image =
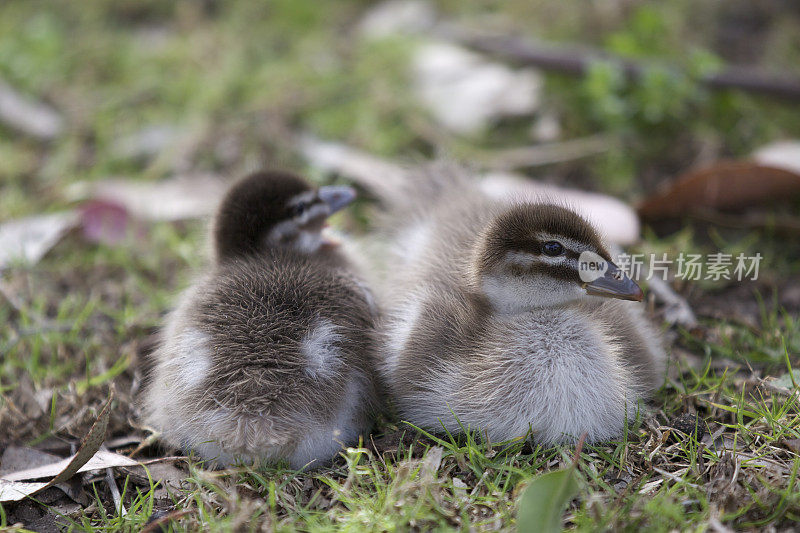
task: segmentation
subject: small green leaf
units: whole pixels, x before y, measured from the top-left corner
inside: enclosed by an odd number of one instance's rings
[[[523,533],[531,532],[554,533],[562,531],[562,517],[565,507],[577,492],[578,487],[573,467],[543,474],[533,479],[520,498],[517,519],[517,531]]]

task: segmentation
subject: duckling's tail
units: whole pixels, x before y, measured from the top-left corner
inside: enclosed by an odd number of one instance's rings
[[[434,204],[443,196],[450,192],[470,186],[471,182],[464,170],[457,165],[443,161],[406,166],[391,162],[339,143],[327,142],[311,136],[303,136],[299,142],[300,151],[311,165],[325,172],[332,172],[346,177],[365,189],[379,200],[387,209],[397,212],[405,212]]]
[[[622,245],[632,244],[639,239],[640,225],[636,211],[622,201],[606,195],[564,188],[528,179],[523,176],[501,173],[482,173],[445,160],[439,160],[403,166],[339,143],[327,142],[305,135],[298,143],[300,151],[311,165],[322,171],[339,174],[365,189],[381,202],[383,210],[380,219],[388,227],[401,226],[420,216],[428,216],[444,204],[480,196],[510,204],[525,201],[537,203],[554,203],[570,208],[585,217],[602,232],[609,241]]]

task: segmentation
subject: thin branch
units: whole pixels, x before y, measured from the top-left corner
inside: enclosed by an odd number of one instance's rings
[[[606,136],[597,136],[569,140],[561,142],[548,143],[537,145],[498,150],[479,153],[475,156],[485,167],[496,170],[512,170],[516,169],[542,166],[576,160],[608,151],[611,146],[611,142]]]
[[[616,64],[631,79],[638,79],[644,76],[648,68],[645,64],[620,58],[595,49],[574,49],[560,48],[514,37],[495,35],[478,35],[456,29],[448,29],[443,33],[448,37],[478,51],[503,58],[519,64],[532,66],[569,75],[581,76],[586,74],[594,61],[601,60],[610,61]],[[729,67],[719,72],[702,76],[699,81],[711,90],[739,89],[746,92],[790,100],[800,100],[800,78],[791,76],[770,74],[758,69],[739,67]]]

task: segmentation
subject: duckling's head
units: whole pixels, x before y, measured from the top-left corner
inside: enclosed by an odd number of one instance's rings
[[[289,172],[273,171],[261,171],[249,175],[232,186],[223,199],[217,211],[212,231],[216,258],[220,261],[234,257],[248,255],[271,248],[285,248],[311,254],[319,250],[325,243],[322,232],[328,216],[349,204],[355,197],[355,192],[351,187],[337,186],[314,187],[305,180]]]
[[[643,295],[639,286],[611,261],[610,255],[592,225],[573,211],[560,206],[545,204],[520,204],[509,209],[494,219],[480,240],[476,250],[474,265],[477,284],[495,309],[505,312],[522,312],[540,307],[563,305],[585,299],[590,295],[640,301]]]

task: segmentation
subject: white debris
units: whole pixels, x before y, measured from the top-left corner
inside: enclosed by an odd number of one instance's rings
[[[796,140],[788,140],[776,142],[763,146],[753,153],[753,159],[762,165],[774,167],[800,174],[800,141]]]
[[[2,479],[5,481],[23,481],[54,477],[58,475],[66,469],[72,462],[76,456],[72,456],[53,463],[3,475]],[[124,466],[138,466],[142,464],[123,455],[108,451],[102,450],[98,450],[81,466],[77,469],[77,473],[92,471]]]
[[[421,0],[388,0],[377,5],[368,11],[360,22],[358,30],[361,36],[371,39],[377,39],[397,35],[418,34],[431,29],[436,21],[436,13],[433,7],[429,2]]]
[[[532,126],[530,132],[532,138],[536,141],[542,143],[548,143],[560,140],[562,133],[561,125],[558,117],[555,113],[549,112],[544,112],[537,117]]]
[[[50,140],[58,136],[63,131],[63,121],[61,116],[51,107],[43,103],[34,101],[20,94],[7,84],[0,80],[0,122],[31,136],[43,140]]]
[[[441,124],[455,133],[467,135],[477,133],[495,119],[505,116],[515,116],[532,114],[540,104],[543,81],[539,72],[529,68],[514,70],[505,65],[488,60],[484,57],[452,44],[441,42],[433,42],[419,48],[413,60],[414,84],[417,95]]]
[[[664,320],[672,325],[678,325],[690,330],[695,329],[698,325],[696,317],[691,307],[685,299],[673,290],[669,283],[657,276],[653,276],[648,282],[648,289],[655,295],[656,299],[664,304],[663,308]]]
[[[0,225],[0,270],[16,261],[22,261],[30,264],[34,264],[41,260],[44,256],[62,237],[65,233],[78,224],[80,216],[75,212],[70,211],[44,215],[40,215],[8,221]]]
[[[173,125],[167,124],[160,125],[152,125],[130,135],[119,138],[112,145],[112,151],[117,157],[135,159],[152,157],[157,155],[166,149],[174,145],[185,134],[184,130]]]
[[[227,188],[227,184],[217,176],[204,174],[196,174],[176,177],[165,181],[153,182],[118,180],[107,180],[91,184],[89,196],[95,199],[121,204],[133,217],[145,220],[158,220],[175,221],[202,217],[212,213]]]

